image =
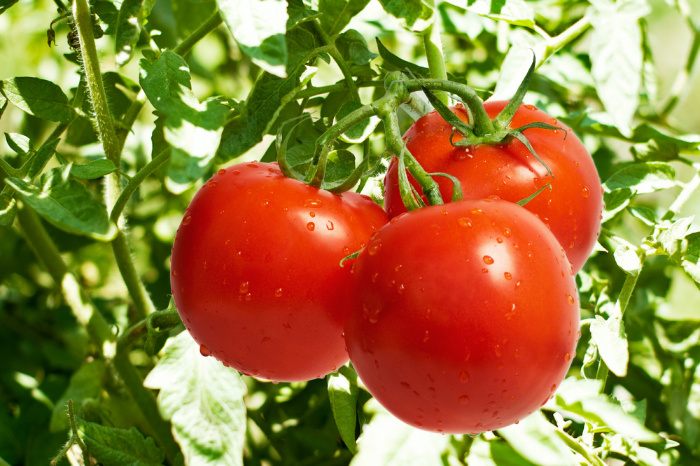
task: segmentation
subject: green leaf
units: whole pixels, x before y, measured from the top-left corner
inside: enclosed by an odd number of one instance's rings
[[[8,145],[14,152],[21,156],[25,155],[32,150],[30,139],[26,136],[16,133],[5,133],[5,138]]]
[[[166,183],[167,188],[174,193],[181,193],[208,172],[220,142],[224,123],[229,110],[223,103],[221,99],[213,98],[200,103],[192,91],[189,70],[186,61],[174,52],[165,51],[154,63],[141,59],[141,84],[146,95],[157,110],[165,116],[163,132],[163,137],[173,148]]]
[[[620,313],[616,313],[606,320],[600,316],[596,316],[596,320],[590,326],[591,335],[598,348],[601,357],[610,370],[619,377],[625,377],[627,374],[627,369],[629,361],[629,346],[623,322]]]
[[[518,423],[498,430],[498,434],[505,439],[512,448],[521,456],[530,462],[542,466],[554,466],[575,464],[575,457],[565,443],[556,433],[556,427],[546,420],[539,410]]]
[[[636,194],[645,194],[674,187],[677,185],[675,178],[675,169],[670,165],[663,162],[643,162],[629,165],[615,173],[603,183],[604,189],[608,192],[629,188],[633,190]]]
[[[87,447],[90,454],[101,464],[105,466],[121,466],[126,465],[137,466],[162,465],[166,455],[155,443],[154,439],[150,437],[144,437],[135,427],[131,427],[129,430],[105,426],[77,418],[79,435]]]
[[[113,162],[105,158],[95,160],[91,161],[86,164],[72,164],[70,170],[70,174],[77,179],[88,180],[96,179],[104,176],[117,170],[117,169]]]
[[[4,13],[7,10],[19,1],[17,0],[0,0],[0,14]],[[0,116],[2,115],[2,111],[0,111]],[[2,108],[1,102],[0,104],[0,108]]]
[[[242,113],[227,124],[223,131],[221,143],[216,159],[221,163],[226,162],[243,154],[262,140],[263,135],[268,134],[269,130],[284,107],[293,100],[294,96],[313,76],[309,73],[304,73],[306,60],[316,44],[314,37],[310,32],[297,27],[287,33],[287,38],[290,55],[287,78],[280,78],[264,72],[255,83],[247,98],[245,107]]]
[[[342,366],[338,372],[329,375],[328,380],[328,394],[335,421],[342,439],[350,451],[355,454],[357,450],[356,444],[355,431],[357,416],[357,403],[359,390],[357,384],[357,373],[350,366]]]
[[[144,24],[155,4],[155,0],[124,0],[119,10],[116,25],[115,49],[117,65],[123,66],[130,60]]]
[[[629,134],[633,117],[639,104],[639,95],[641,87],[643,60],[642,35],[639,19],[649,13],[650,9],[645,0],[627,0],[615,2],[608,0],[592,0],[593,7],[590,19],[593,29],[591,37],[590,56],[592,64],[591,72],[594,79],[597,92],[606,110],[612,118],[616,127],[624,134]]]
[[[352,29],[351,29],[344,32],[336,39],[335,44],[342,56],[348,63],[360,66],[365,65],[378,56],[379,55],[370,51],[364,37],[357,31]]]
[[[289,16],[286,25],[288,31],[298,24],[322,17],[320,12],[309,8],[305,5],[303,0],[288,0],[287,12]]]
[[[5,227],[11,227],[14,221],[16,215],[17,209],[16,203],[15,199],[11,196],[4,192],[0,196],[0,226]]]
[[[603,212],[603,217],[600,222],[604,223],[610,220],[619,212],[625,209],[629,204],[636,192],[629,188],[625,188],[623,189],[619,189],[612,191],[608,191],[604,192],[604,204],[605,208]]]
[[[369,4],[369,0],[319,0],[318,5],[318,9],[321,14],[320,21],[322,27],[327,34],[331,36],[338,34],[349,24],[350,20],[363,10]]]
[[[102,391],[102,385],[103,379],[106,373],[106,366],[104,360],[97,359],[90,362],[86,362],[71,376],[69,385],[65,392],[54,406],[50,422],[50,430],[53,432],[63,431],[69,427],[69,421],[67,413],[67,408],[69,400],[73,400],[74,406],[79,406],[83,400],[90,399],[100,399]]]
[[[50,223],[58,228],[70,233],[85,235],[99,240],[108,241],[115,237],[117,231],[116,226],[110,222],[105,206],[96,200],[84,184],[67,177],[68,173],[59,167],[42,176],[42,184],[41,188],[18,178],[8,178],[4,181],[15,190],[23,201]]]
[[[570,413],[575,417],[580,416],[594,423],[599,427],[609,427],[615,432],[635,441],[655,443],[661,440],[659,436],[649,430],[636,417],[626,413],[619,404],[612,402],[607,396],[600,393],[601,381],[597,380],[582,380],[571,377],[564,380],[556,392],[554,403],[550,402],[546,407],[555,404],[563,415]]]
[[[652,228],[657,222],[657,218],[655,213],[651,208],[643,207],[628,207],[627,209],[630,214],[634,217],[640,220]]]
[[[377,49],[384,62],[384,67],[390,71],[399,71],[411,73],[416,77],[422,77],[426,78],[430,76],[430,72],[428,68],[416,65],[397,56],[388,50],[378,38],[376,38]]]
[[[1,119],[7,106],[7,102],[8,102],[7,98],[3,95],[1,88],[0,91],[0,117]]]
[[[379,0],[386,12],[390,14],[399,20],[403,27],[412,31],[417,32],[425,30],[431,23],[433,19],[434,10],[432,3],[429,5],[423,0]]]
[[[622,245],[615,250],[614,254],[614,258],[619,267],[628,274],[634,276],[638,275],[641,269],[642,265],[641,259],[635,250],[625,245]]]
[[[534,9],[523,0],[471,0],[466,3],[468,3],[467,10],[477,14],[488,18],[507,22],[514,25],[532,28],[535,26],[534,15]],[[450,3],[464,7],[463,2],[458,2],[453,1]]]
[[[449,437],[444,435],[423,431],[410,426],[397,419],[382,408],[373,398],[365,406],[365,410],[371,410],[376,413],[370,422],[364,426],[363,431],[358,440],[358,452],[350,463],[351,466],[375,465],[390,466],[442,466],[441,455],[448,449]]]
[[[246,425],[246,408],[244,402],[246,387],[237,371],[228,368],[212,357],[206,358],[200,354],[200,347],[185,330],[167,341],[160,360],[143,382],[146,387],[160,390],[157,399],[162,416],[171,422],[174,435],[183,452],[186,464],[224,464],[233,466],[242,465]]]
[[[29,179],[33,179],[43,171],[47,164],[53,156],[56,148],[59,142],[59,139],[53,139],[53,140],[45,142],[37,151],[32,158],[27,176]]]
[[[686,236],[687,246],[681,256],[680,264],[689,276],[698,284],[700,284],[700,231]]]
[[[17,107],[34,116],[46,120],[64,123],[68,123],[73,119],[75,112],[72,106],[68,103],[68,99],[59,86],[50,81],[34,77],[17,77],[0,81],[0,92]]]
[[[231,33],[242,51],[251,58],[254,63],[269,73],[282,78],[286,78],[287,48],[285,40],[286,25],[288,18],[286,1],[281,0],[217,0],[221,14]]]

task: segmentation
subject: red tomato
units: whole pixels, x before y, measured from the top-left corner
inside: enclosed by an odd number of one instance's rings
[[[174,300],[182,319],[193,338],[200,344],[203,356],[211,355],[245,374],[277,381],[298,381],[320,377],[348,362],[342,335],[343,320],[352,302],[349,286],[351,278],[349,265],[341,269],[339,262],[345,256],[361,248],[373,232],[388,221],[385,212],[367,196],[349,192],[338,196],[284,176],[277,165],[253,162],[220,170],[197,193],[186,211],[174,243],[171,264],[171,281]]]
[[[465,199],[481,199],[494,195],[512,202],[525,199],[547,184],[551,184],[553,190],[546,189],[525,206],[550,228],[564,248],[575,272],[579,271],[594,248],[600,229],[600,216],[603,209],[601,183],[591,156],[574,133],[543,112],[531,106],[521,105],[510,126],[515,128],[534,122],[542,122],[562,128],[562,130],[528,129],[523,133],[539,156],[552,170],[554,177],[548,175],[545,168],[519,140],[514,140],[507,145],[489,146],[453,147],[449,140],[452,127],[435,111],[416,121],[404,135],[409,150],[428,173],[444,172],[457,177],[461,182]],[[406,211],[399,194],[397,161],[394,156],[385,179],[385,208],[390,218]],[[452,184],[447,178],[436,176],[443,198],[447,203],[452,195]],[[485,102],[486,112],[493,118],[502,110],[506,102]],[[466,122],[468,118],[464,107],[458,106],[451,109]],[[459,135],[455,134],[454,141],[460,140]],[[419,192],[421,187],[414,183]]]
[[[566,255],[552,233],[532,214],[516,204],[500,200],[469,200],[423,208],[395,218],[375,234],[356,259],[353,272],[358,304],[344,326],[350,358],[361,380],[378,401],[398,418],[409,424],[426,430],[449,433],[476,433],[500,428],[516,422],[536,410],[548,400],[567,373],[578,338],[579,314],[577,290]]]

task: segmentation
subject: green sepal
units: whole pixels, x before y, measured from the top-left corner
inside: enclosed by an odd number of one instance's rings
[[[517,130],[512,130],[509,134],[517,139],[526,146],[526,147],[530,152],[546,169],[548,173],[553,179],[555,178],[551,170],[547,164],[538,156],[531,144],[527,139],[521,132]]]
[[[357,258],[358,255],[360,254],[361,250],[359,250],[357,251],[352,253],[342,258],[339,263],[340,267],[344,267],[344,262],[348,261],[349,260]]]
[[[404,144],[401,151],[397,156],[398,160],[398,167],[399,187],[400,195],[405,207],[409,211],[417,209],[421,207],[416,199],[420,199],[420,196],[414,196],[413,187],[408,179],[408,178],[404,161],[404,151],[408,150]]]
[[[338,194],[349,190],[360,181],[369,168],[369,157],[365,157],[361,163],[353,170],[349,177],[339,182],[334,183],[322,184],[320,188]]]
[[[514,116],[521,104],[532,80],[536,66],[536,59],[534,51],[532,54],[532,62],[523,80],[513,96],[508,103],[493,120],[493,123],[496,129],[502,131],[507,130]]]
[[[444,104],[431,92],[426,87],[422,86],[422,89],[424,93],[437,112],[441,115],[444,120],[463,135],[467,139],[468,139],[474,136],[473,127],[460,119]],[[452,142],[452,135],[451,140]]]
[[[519,206],[524,206],[540,194],[544,189],[548,187],[551,193],[552,187],[549,183],[540,188],[534,193],[526,198],[516,202]]]
[[[447,178],[451,180],[453,185],[453,193],[451,198],[451,202],[462,200],[463,196],[463,193],[459,179],[452,175],[446,173],[440,172],[436,172],[434,173],[430,173],[431,176],[442,176]]]

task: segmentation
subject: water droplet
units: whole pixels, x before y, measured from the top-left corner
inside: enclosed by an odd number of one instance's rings
[[[566,296],[569,304],[572,305],[575,303],[574,297],[570,295],[567,294]]]
[[[405,285],[403,283],[398,285],[397,290],[399,294],[403,294],[403,293],[405,290]]]
[[[249,283],[248,281],[244,281],[240,283],[239,290],[241,294],[244,294],[248,292],[249,290]]]
[[[498,244],[503,243],[504,240],[502,239],[504,238],[498,237],[496,238]]]
[[[569,362],[571,359],[571,354],[567,352],[568,353],[566,353],[564,358],[566,362]]]
[[[211,351],[204,345],[200,345],[200,354],[205,357],[207,357],[211,355]]]
[[[279,297],[278,298],[282,296],[282,288],[277,288],[274,293],[275,297]]]
[[[585,188],[582,188],[582,195],[584,198],[588,198],[590,196],[590,192],[588,188],[587,187],[583,187]]]
[[[512,278],[512,274],[509,272],[504,272],[504,276],[506,280],[511,280]]]
[[[557,125],[558,123],[557,119],[556,118],[552,118],[551,117],[550,122],[553,125]]]
[[[217,185],[217,183],[213,181],[210,181],[208,184],[209,187],[212,188],[216,187]]]
[[[515,288],[517,289],[520,288],[521,284],[521,281],[517,281],[519,282],[516,282]]]
[[[371,277],[372,284],[377,282],[379,273],[377,272],[375,272]]]
[[[380,308],[376,308],[376,309],[370,312],[369,315],[369,322],[375,324],[373,323],[377,323],[379,314],[380,314],[381,310]]]
[[[470,227],[472,226],[472,222],[469,218],[463,217],[457,220],[458,225],[464,227]]]
[[[251,301],[252,297],[251,293],[249,292],[245,294],[245,300],[247,301]]]
[[[482,271],[481,272],[485,274],[488,273],[488,269],[484,268],[480,270]]]
[[[553,393],[556,389],[557,388],[556,384],[554,384],[551,386],[551,390]]]
[[[430,331],[426,330],[423,337],[423,342],[426,343],[430,338],[429,332]]]
[[[484,213],[484,211],[482,209],[478,208],[474,208],[470,210],[471,213],[475,215],[480,215]]]
[[[314,218],[316,216],[315,212],[311,211],[309,213],[310,217]]]
[[[461,383],[466,383],[470,380],[470,376],[468,372],[464,370],[462,370],[459,375],[459,379]]]
[[[225,169],[221,169],[216,172],[220,175],[222,175],[226,173],[226,170]]]
[[[368,253],[371,257],[372,256],[378,253],[381,248],[382,243],[377,241],[371,244],[368,249]]]
[[[465,404],[469,402],[469,397],[467,395],[463,395],[459,397],[459,401],[461,404]]]
[[[314,231],[315,227],[315,226],[314,222],[311,222],[307,223],[307,229],[310,231]]]
[[[184,217],[182,221],[182,225],[188,225],[191,221],[191,215],[188,215]]]
[[[328,220],[326,223],[326,226],[327,230],[331,231],[334,230],[334,225],[332,221]]]
[[[179,275],[178,271],[174,269],[172,271],[172,275],[176,277]]]
[[[515,315],[515,311],[516,307],[514,303],[513,302],[511,310],[506,313],[505,316],[507,320],[511,320],[514,315]]]
[[[537,110],[537,107],[533,105],[529,104],[524,105],[525,108],[529,110]]]
[[[313,199],[307,199],[304,204],[305,207],[319,207],[322,205],[322,201],[321,200]]]
[[[494,348],[494,352],[497,357],[501,357],[502,353],[502,350],[500,345],[498,343]]]
[[[494,259],[490,256],[486,255],[484,257],[483,255],[483,260],[486,264],[490,264],[489,265],[494,263]]]
[[[263,207],[268,207],[270,203],[269,200],[265,199],[261,203]]]
[[[257,162],[254,161],[252,162],[247,163],[247,166],[253,168],[257,167]]]

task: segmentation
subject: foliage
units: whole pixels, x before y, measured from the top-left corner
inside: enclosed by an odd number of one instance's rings
[[[700,234],[697,221],[700,141],[696,60],[700,43],[700,7],[693,0],[219,0],[210,3],[179,0],[75,0],[73,4],[0,0],[0,128],[4,133],[0,159],[0,464],[78,464],[75,457],[88,454],[102,464],[530,464],[697,464],[700,460]],[[273,161],[282,148],[291,167],[302,173],[310,166],[320,137],[384,95],[385,79],[398,69],[410,77],[434,77],[444,56],[444,76],[477,89],[480,98],[511,98],[531,63],[535,52],[537,69],[525,99],[572,128],[592,154],[601,178],[606,206],[597,250],[577,276],[581,305],[581,335],[568,378],[542,409],[514,426],[475,436],[429,434],[400,423],[373,400],[349,365],[319,381],[274,384],[247,377],[199,355],[170,303],[169,257],[175,231],[194,192],[219,168],[245,160]],[[338,186],[361,161],[357,187],[376,197],[386,162],[384,126],[375,118],[342,128],[328,162],[328,179]],[[418,91],[403,104],[399,124],[405,130],[429,105]]]

